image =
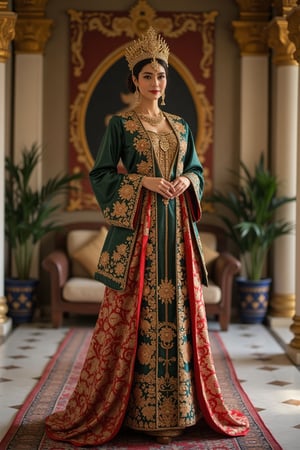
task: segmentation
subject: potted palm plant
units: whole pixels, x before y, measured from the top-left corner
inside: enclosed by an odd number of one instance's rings
[[[251,323],[259,323],[263,321],[266,314],[271,278],[263,278],[263,271],[268,253],[274,241],[281,236],[290,233],[293,228],[293,224],[275,217],[277,212],[284,204],[295,201],[295,197],[278,196],[279,181],[265,166],[263,153],[252,175],[244,163],[240,161],[240,172],[232,172],[236,180],[228,192],[215,191],[206,200],[221,207],[215,211],[225,227],[225,232],[235,245],[240,254],[245,272],[245,277],[237,277],[237,283],[240,302],[241,317],[244,322]]]
[[[37,279],[30,279],[30,273],[35,245],[49,232],[58,228],[60,226],[50,218],[59,208],[59,204],[53,204],[53,200],[57,195],[75,187],[70,183],[81,176],[81,173],[71,175],[65,174],[56,176],[45,183],[41,188],[33,190],[30,183],[32,176],[41,156],[41,152],[36,143],[30,149],[24,148],[22,152],[20,164],[16,164],[10,156],[5,158],[5,170],[6,174],[5,185],[5,233],[8,245],[11,250],[17,274],[16,278],[5,278],[5,288],[8,305],[8,312],[15,324],[32,320],[35,303],[35,296]]]

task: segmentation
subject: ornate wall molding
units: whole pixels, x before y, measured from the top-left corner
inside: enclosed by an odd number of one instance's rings
[[[0,9],[0,62],[6,62],[10,55],[9,46],[10,46],[10,42],[14,39],[15,35],[16,14],[12,12],[7,11]]]
[[[45,11],[48,0],[15,0],[15,9],[18,15],[16,26],[15,47],[16,52],[21,53],[43,53],[48,40],[50,38],[53,21],[45,17]]]
[[[294,57],[294,54],[296,50],[296,45],[289,39],[288,22],[284,17],[275,17],[270,23],[267,28],[267,38],[268,44],[273,50],[273,63],[277,65],[296,65],[298,64]]]

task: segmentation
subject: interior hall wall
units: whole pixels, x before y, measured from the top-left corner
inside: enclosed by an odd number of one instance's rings
[[[219,188],[227,182],[229,175],[228,168],[238,169],[239,151],[239,50],[233,36],[231,23],[238,18],[238,9],[235,0],[163,0],[148,0],[149,4],[157,11],[182,11],[195,12],[217,10],[219,15],[216,19],[215,42],[214,129],[214,146],[213,173],[214,187]],[[44,63],[44,140],[45,150],[43,164],[43,176],[44,180],[56,175],[60,171],[68,171],[68,129],[69,111],[68,60],[69,56],[68,25],[68,17],[66,11],[71,8],[81,10],[116,10],[127,11],[136,3],[131,0],[115,0],[111,2],[88,0],[49,0],[47,6],[47,17],[54,21],[52,35],[46,47]],[[92,211],[60,212],[60,219],[64,222],[83,220],[93,220],[97,221],[100,217],[100,212]],[[51,250],[53,243],[53,236],[51,235],[44,239],[41,249],[41,259]],[[47,277],[42,272],[41,288],[44,292],[46,303],[48,294]],[[186,50],[193,53],[193,47]],[[203,219],[213,221],[211,217]]]

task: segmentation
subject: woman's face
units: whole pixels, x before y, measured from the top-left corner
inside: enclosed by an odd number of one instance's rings
[[[157,100],[162,96],[166,88],[167,82],[166,72],[163,66],[159,64],[157,70],[152,67],[151,63],[144,65],[140,72],[137,80],[134,76],[133,80],[140,93],[140,96],[152,101]]]

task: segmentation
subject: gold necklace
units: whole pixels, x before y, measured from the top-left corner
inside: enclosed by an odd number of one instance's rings
[[[155,126],[162,122],[165,118],[161,110],[158,115],[153,117],[142,113],[138,113],[138,115],[141,120],[146,122],[153,126]]]

